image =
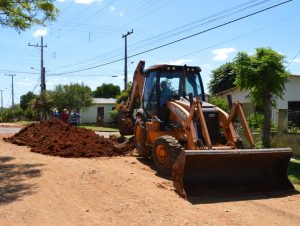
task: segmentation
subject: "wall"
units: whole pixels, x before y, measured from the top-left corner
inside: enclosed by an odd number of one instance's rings
[[[232,97],[232,102],[239,101],[241,103],[245,103],[250,102],[249,98],[247,98],[248,92],[243,90],[242,92],[241,90],[237,88],[235,89],[234,89],[224,93],[225,94],[218,95],[227,101],[227,95],[231,95]]]
[[[290,82],[287,82],[282,100],[280,99],[277,100],[277,109],[288,109],[288,101],[300,101],[300,76],[290,76],[289,81]]]
[[[112,111],[112,108],[116,105],[112,104],[97,104],[89,108],[88,109],[88,110],[84,112],[83,111],[79,114],[81,114],[81,118],[80,123],[84,124],[95,123],[96,123],[97,113],[97,108],[100,107],[104,107],[104,123],[108,123],[112,122],[110,115],[110,111]]]
[[[282,130],[287,129],[288,122],[287,121],[287,117],[283,119],[282,115],[286,114],[286,110],[288,109],[288,102],[291,101],[300,101],[300,76],[297,76],[293,75],[289,77],[289,81],[286,84],[283,99],[278,98],[276,102],[277,104],[276,108],[272,108],[272,121],[277,125],[279,120],[284,120],[281,124],[280,126]],[[241,91],[237,87],[237,89],[230,90],[220,95],[218,95],[227,101],[227,95],[231,95],[232,97],[232,102],[237,101],[241,102],[242,103],[249,103],[250,101],[248,97],[247,99],[248,92],[246,91]],[[249,110],[251,110],[248,105],[246,109],[249,109],[244,113],[247,117],[251,111]]]

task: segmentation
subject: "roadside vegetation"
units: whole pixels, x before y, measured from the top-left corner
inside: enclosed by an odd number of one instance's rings
[[[108,127],[102,127],[95,125],[80,125],[79,127],[85,128],[88,129],[99,132],[119,132],[118,128]]]
[[[292,159],[290,162],[288,170],[288,176],[290,180],[294,185],[297,190],[300,191],[300,158],[295,158],[297,159]]]

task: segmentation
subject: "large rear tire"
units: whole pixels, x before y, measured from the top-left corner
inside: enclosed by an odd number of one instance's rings
[[[135,123],[135,132],[134,130],[135,138],[135,146],[138,153],[141,157],[145,157],[146,158],[151,156],[151,149],[146,145],[147,139],[147,134],[145,126],[145,124],[141,118],[137,118],[136,122]]]
[[[153,159],[158,171],[163,174],[170,176],[172,173],[172,168],[178,156],[183,149],[181,145],[179,144],[178,140],[171,136],[167,135],[157,138],[154,142],[154,143],[152,151],[152,155]]]

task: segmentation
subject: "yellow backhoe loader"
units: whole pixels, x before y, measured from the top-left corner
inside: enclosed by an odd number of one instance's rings
[[[141,60],[136,68],[130,93],[126,103],[117,105],[119,125],[121,135],[135,134],[135,147],[140,156],[147,157],[152,157],[158,171],[167,174],[172,174],[173,184],[179,195],[186,198],[197,196],[227,196],[239,194],[255,194],[294,191],[294,187],[287,178],[287,169],[292,152],[290,148],[264,149],[255,149],[255,144],[247,123],[240,103],[234,103],[229,114],[217,107],[205,101],[204,90],[199,67],[171,65],[156,65],[144,70],[145,62]],[[243,142],[238,135],[233,125],[238,117],[246,138]],[[249,148],[242,149],[247,139]],[[135,111],[137,104],[141,108]]]

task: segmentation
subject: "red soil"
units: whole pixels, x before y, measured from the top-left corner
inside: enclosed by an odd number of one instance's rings
[[[124,155],[132,151],[133,147],[132,142],[130,142],[125,145],[114,145],[117,143],[110,139],[105,138],[96,134],[91,130],[68,125],[55,118],[49,121],[44,121],[37,123],[31,124],[21,130],[13,136],[5,139],[5,141],[13,143],[13,144],[30,146],[32,152],[35,152],[48,155],[67,157],[91,157]]]

